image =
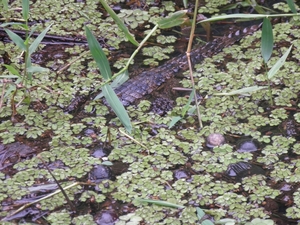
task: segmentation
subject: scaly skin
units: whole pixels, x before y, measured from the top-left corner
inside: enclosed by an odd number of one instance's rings
[[[151,93],[155,90],[167,80],[173,77],[177,74],[187,70],[188,66],[186,54],[182,54],[174,58],[173,58],[162,65],[158,67],[145,71],[121,85],[121,86],[115,89],[116,93],[125,107],[140,99],[146,95]],[[260,26],[254,25],[256,26],[247,27],[242,30],[238,30],[227,35],[221,38],[214,39],[213,41],[208,43],[202,47],[192,50],[190,57],[193,65],[200,63],[203,59],[207,57],[211,57],[216,54],[220,52],[224,48],[234,44],[235,43],[245,36],[251,34],[257,30]]]

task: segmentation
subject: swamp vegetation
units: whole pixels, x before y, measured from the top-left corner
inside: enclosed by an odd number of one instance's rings
[[[0,82],[0,208],[1,224],[137,224],[213,224],[221,221],[225,224],[300,224],[300,140],[299,136],[300,110],[299,94],[300,88],[300,44],[299,17],[295,16],[273,21],[274,50],[266,64],[261,53],[261,29],[215,55],[194,66],[194,80],[196,92],[200,102],[199,109],[203,126],[200,130],[193,103],[186,110],[190,92],[175,93],[167,87],[177,86],[192,89],[188,70],[179,78],[171,79],[159,90],[148,98],[126,107],[132,126],[131,134],[127,133],[120,121],[102,99],[95,99],[104,80],[89,50],[86,37],[85,26],[94,34],[106,55],[114,72],[124,67],[133,50],[124,33],[98,1],[37,1],[30,2],[28,20],[24,19],[24,6],[21,1],[2,1],[1,24],[9,22],[26,24],[34,32],[26,34],[24,27],[17,23],[6,27],[24,40],[30,34],[29,40],[18,45],[12,41],[6,29],[0,24]],[[182,1],[127,1],[109,0],[107,2],[129,29],[137,41],[141,41],[158,21],[185,7]],[[134,63],[129,70],[130,76],[171,59],[180,52],[180,43],[185,42],[186,36],[182,33],[190,23],[170,29],[158,29],[134,59]],[[286,1],[266,1],[262,7],[252,5],[247,1],[202,1],[197,12],[210,16],[231,13],[236,10],[241,14],[259,10],[272,14],[291,12]],[[270,82],[266,74],[292,45],[291,51],[283,65]],[[228,94],[254,85],[271,87],[250,93]],[[227,28],[222,23],[217,29],[212,26],[213,36],[223,36]],[[47,31],[42,42],[33,51],[34,41],[43,31]],[[188,1],[186,18],[192,15],[194,1]],[[171,129],[170,124],[178,115],[180,119]],[[56,179],[65,193],[60,192]],[[203,42],[197,36],[195,44]],[[217,141],[207,138],[225,138]],[[25,46],[25,51],[20,50],[19,46]]]

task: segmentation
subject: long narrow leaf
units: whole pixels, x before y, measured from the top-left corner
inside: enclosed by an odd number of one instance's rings
[[[9,23],[4,23],[0,25],[0,27],[4,27],[12,25],[22,25],[22,23],[16,22],[7,22]]]
[[[48,72],[49,70],[49,69],[37,66],[31,66],[27,68],[27,72],[31,73],[42,72]]]
[[[29,49],[29,57],[34,51],[35,53],[35,51],[40,43],[43,39],[46,34],[49,30],[52,25],[51,23],[50,25],[43,30],[34,41],[30,46]]]
[[[267,63],[271,56],[273,49],[273,42],[274,44],[273,36],[273,32],[271,23],[269,19],[264,17],[262,29],[261,46],[261,53],[265,63]]]
[[[11,65],[3,64],[7,69],[8,71],[14,75],[15,75],[19,77],[21,77],[19,71],[12,66]]]
[[[292,44],[287,51],[285,53],[273,66],[269,71],[268,74],[268,79],[271,80],[277,72],[284,64],[286,60],[286,59],[290,52],[292,48]]]
[[[213,95],[223,96],[240,95],[244,94],[248,94],[259,90],[269,88],[266,86],[260,86],[262,87],[256,86],[250,86],[252,87],[243,88],[238,90],[232,91],[228,93],[216,93]]]
[[[174,13],[169,17],[161,19],[158,23],[159,28],[164,29],[169,28],[180,25],[186,21],[184,20],[188,19],[183,17],[187,14],[187,10],[182,10]]]
[[[294,2],[294,0],[287,0],[288,5],[290,8],[292,12],[296,14],[297,12]]]
[[[263,18],[280,17],[286,17],[291,16],[300,15],[299,13],[295,14],[291,14],[292,13],[288,14],[277,14],[271,15],[267,14],[261,15],[263,14],[233,14],[227,15],[217,16],[207,19],[201,21],[198,23],[201,23],[215,21],[227,19],[239,18],[246,19],[259,19]]]
[[[88,44],[90,51],[101,73],[102,77],[106,80],[110,79],[112,76],[112,74],[108,60],[100,45],[95,37],[91,32],[88,27],[85,26],[85,28]]]
[[[140,45],[139,44],[135,39],[133,35],[130,33],[125,25],[122,21],[116,14],[109,6],[106,2],[105,0],[99,0],[101,4],[102,4],[105,9],[110,15],[118,26],[124,33],[126,37],[130,42],[136,46]]]
[[[27,50],[26,49],[26,45],[25,47],[24,41],[21,37],[8,29],[4,28],[5,31],[14,43],[23,51]]]
[[[172,203],[165,201],[157,200],[141,199],[137,199],[135,200],[141,202],[145,203],[149,203],[158,205],[163,206],[169,207],[182,209],[186,207],[185,206]]]
[[[23,18],[26,22],[28,20],[29,16],[29,0],[22,0],[22,12]]]
[[[103,94],[106,99],[108,103],[111,107],[117,116],[120,120],[127,131],[127,132],[131,133],[132,127],[130,119],[127,112],[119,99],[109,84],[107,84],[102,87]]]

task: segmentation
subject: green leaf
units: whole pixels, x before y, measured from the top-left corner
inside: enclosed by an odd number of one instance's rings
[[[108,60],[100,45],[97,40],[91,32],[88,27],[85,26],[85,28],[88,44],[90,51],[98,67],[103,78],[106,80],[110,79],[112,76],[112,74]]]
[[[13,42],[23,51],[27,50],[26,49],[26,47],[24,43],[24,40],[19,36],[13,32],[5,28],[4,29],[5,31]]]
[[[265,14],[266,13],[264,9],[263,10],[262,6],[261,6],[254,0],[250,0],[252,1],[248,1],[252,4],[251,5],[255,10],[257,12],[260,14]]]
[[[213,225],[215,224],[211,221],[206,219],[206,221],[205,219],[202,223],[201,221],[201,225]]]
[[[101,165],[110,166],[114,165],[113,164],[113,163],[109,161],[105,161],[101,163]]]
[[[29,49],[29,57],[34,51],[35,53],[35,51],[40,43],[43,39],[46,34],[49,30],[52,25],[51,23],[50,25],[43,30],[34,41],[30,46]]]
[[[119,99],[109,84],[107,84],[102,87],[103,94],[106,99],[108,103],[111,107],[127,131],[127,132],[131,133],[132,127],[130,119],[127,112]]]
[[[42,72],[48,72],[49,70],[49,69],[37,66],[31,66],[27,68],[27,72],[31,73]]]
[[[174,13],[169,17],[165,18],[163,18],[157,23],[159,27],[159,28],[164,29],[169,28],[180,25],[185,22],[186,18],[183,17],[187,14],[187,10],[182,10]]]
[[[186,207],[184,206],[175,204],[165,201],[157,200],[141,199],[134,199],[137,201],[145,203],[149,203],[158,205],[163,206],[169,207],[182,209]]]
[[[12,25],[24,25],[22,23],[16,22],[7,22],[9,23],[4,23],[0,25],[0,27],[4,27]]]
[[[296,14],[297,12],[295,5],[293,0],[287,0],[288,5],[290,8],[292,12]]]
[[[286,60],[286,59],[290,52],[292,48],[292,44],[287,51],[285,53],[273,66],[268,72],[268,79],[271,80],[278,71],[284,64]]]
[[[6,78],[10,79],[21,78],[19,76],[13,75],[0,75],[0,78]]]
[[[127,81],[129,78],[128,70],[125,70],[125,71],[115,78],[111,84],[110,84],[113,89],[118,87]]]
[[[8,71],[14,75],[19,76],[17,77],[21,77],[21,76],[18,70],[16,70],[13,66],[5,64],[3,64],[8,70]]]
[[[172,119],[169,125],[169,129],[173,127],[176,123],[182,119],[182,117],[180,116],[176,116],[172,117]]]
[[[22,0],[22,12],[23,18],[26,22],[28,20],[29,16],[29,0]]]
[[[196,208],[197,216],[200,221],[202,218],[205,214],[205,213],[201,208],[197,207]]]
[[[124,83],[129,79],[128,70],[125,71],[115,78],[111,84],[109,85],[114,89],[118,87]],[[102,92],[98,94],[94,99],[95,100],[99,99],[103,97],[103,93]]]
[[[125,25],[122,21],[117,15],[109,6],[106,2],[105,0],[99,0],[101,4],[102,4],[105,9],[110,15],[118,26],[120,30],[122,30],[124,33],[126,37],[130,42],[136,46],[140,45],[139,44],[135,39],[133,35],[130,33]]]
[[[264,18],[263,23],[262,30],[261,47],[261,53],[265,63],[267,63],[271,56],[273,49],[273,43],[274,45],[272,26],[270,21],[268,18]]]
[[[6,10],[8,10],[8,0],[2,0],[3,9]]]
[[[259,90],[269,88],[266,86],[250,86],[252,87],[248,87],[233,91],[232,91],[228,93],[216,93],[213,95],[224,96],[238,95],[251,93]]]
[[[184,117],[186,113],[189,109],[194,96],[195,90],[194,88],[193,88],[190,94],[188,101],[184,107],[182,113],[182,117]]]
[[[189,7],[188,6],[188,0],[183,0],[184,9],[185,8]]]

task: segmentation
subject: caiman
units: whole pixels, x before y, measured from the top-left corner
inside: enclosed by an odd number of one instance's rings
[[[178,56],[173,58],[162,65],[158,67],[145,71],[133,78],[129,80],[114,90],[120,99],[124,106],[127,106],[151,93],[164,83],[168,79],[172,78],[177,74],[187,70],[188,68],[188,63],[186,54],[182,54]],[[193,65],[200,63],[203,59],[207,57],[211,57],[216,54],[220,52],[224,48],[234,44],[235,43],[245,36],[251,34],[257,30],[261,25],[253,25],[253,26],[237,30],[228,34],[223,37],[214,39],[213,41],[209,42],[202,47],[191,50],[190,57]]]

